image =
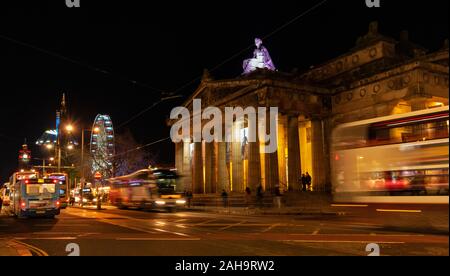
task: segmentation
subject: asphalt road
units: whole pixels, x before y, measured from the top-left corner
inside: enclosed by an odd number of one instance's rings
[[[448,206],[403,206],[394,208],[390,206],[333,206],[340,212],[346,212],[345,216],[236,216],[199,212],[183,212],[171,213],[113,209],[100,211],[71,208],[66,209],[55,219],[27,219],[21,220],[10,217],[0,217],[0,238],[13,239],[25,245],[36,255],[64,256],[70,254],[68,244],[74,243],[78,246],[80,255],[127,256],[258,256],[364,256],[369,254],[365,247],[372,242],[379,246],[381,256],[449,255],[448,218]]]

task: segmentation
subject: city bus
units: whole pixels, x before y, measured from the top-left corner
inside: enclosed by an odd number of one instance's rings
[[[58,180],[47,178],[31,178],[27,179],[21,179],[10,185],[10,209],[13,214],[19,218],[34,217],[42,217],[53,218],[60,213],[60,204],[59,185]]]
[[[176,171],[168,169],[144,169],[131,174],[119,177],[108,179],[107,184],[110,188],[109,195],[109,199],[112,204],[120,208],[156,209],[174,210],[185,206],[186,202],[184,198],[184,193],[177,193],[177,181],[179,177]]]
[[[57,180],[59,185],[60,203],[60,207],[61,209],[65,209],[68,205],[70,198],[69,199],[68,188],[68,175],[65,173],[51,173],[46,176],[49,178],[55,180]]]
[[[9,182],[10,185],[15,185],[17,181],[28,179],[36,179],[40,177],[39,172],[32,170],[31,171],[21,170],[22,171],[16,172],[10,177]]]
[[[331,156],[332,172],[332,182],[334,201],[339,202],[388,203],[400,203],[449,204],[449,106],[425,110],[355,122],[341,125],[334,129],[332,135],[332,152]]]

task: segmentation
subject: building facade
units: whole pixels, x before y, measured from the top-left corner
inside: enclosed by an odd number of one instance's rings
[[[368,33],[358,39],[355,47],[348,52],[336,58],[302,73],[295,72],[285,73],[261,69],[234,79],[224,80],[214,80],[206,69],[200,85],[186,102],[185,107],[192,111],[193,99],[201,99],[203,108],[209,106],[220,107],[223,112],[225,107],[278,107],[279,111],[278,118],[277,153],[261,153],[261,142],[248,143],[245,138],[250,126],[247,122],[233,124],[233,134],[242,137],[241,142],[231,142],[193,143],[189,141],[177,143],[175,161],[177,169],[182,176],[182,189],[198,194],[219,193],[223,190],[240,193],[248,187],[254,192],[260,184],[266,190],[296,191],[301,189],[300,175],[307,172],[312,176],[312,186],[315,191],[331,191],[330,160],[330,139],[333,128],[339,124],[425,109],[448,104],[449,49],[447,40],[440,50],[431,52],[409,41],[407,32],[402,32],[399,40],[381,35],[378,31],[378,24],[374,22],[370,24]]]

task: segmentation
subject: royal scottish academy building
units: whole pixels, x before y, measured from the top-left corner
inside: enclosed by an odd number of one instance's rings
[[[258,66],[258,62],[264,65],[267,49],[259,50],[262,41],[258,41],[254,59],[245,62],[246,73],[234,79],[216,80],[206,70],[199,86],[185,103],[185,107],[192,111],[193,99],[201,99],[203,107],[214,106],[222,109],[226,107],[278,107],[278,120],[277,151],[273,153],[261,153],[261,142],[248,143],[245,138],[248,128],[246,122],[233,125],[233,131],[242,137],[242,142],[231,142],[193,143],[188,141],[176,143],[176,168],[183,177],[183,190],[190,190],[196,194],[208,194],[219,193],[223,191],[242,193],[248,187],[254,192],[260,184],[266,190],[296,191],[301,189],[300,178],[302,173],[308,172],[312,177],[312,190],[328,192],[331,188],[330,149],[331,136],[333,128],[340,124],[448,105],[449,73],[449,55],[448,40],[439,50],[430,51],[408,40],[408,32],[404,32],[396,39],[378,33],[378,23],[370,23],[368,33],[358,39],[355,47],[342,55],[302,73],[283,73],[263,66]],[[255,66],[254,70],[247,66]]]

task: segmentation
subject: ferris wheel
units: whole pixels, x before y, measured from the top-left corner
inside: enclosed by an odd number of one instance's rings
[[[92,127],[92,132],[90,144],[90,149],[92,160],[91,170],[93,174],[100,173],[103,178],[109,178],[113,176],[113,167],[112,158],[115,154],[114,135],[113,123],[109,115],[100,115],[99,113],[96,117]]]

